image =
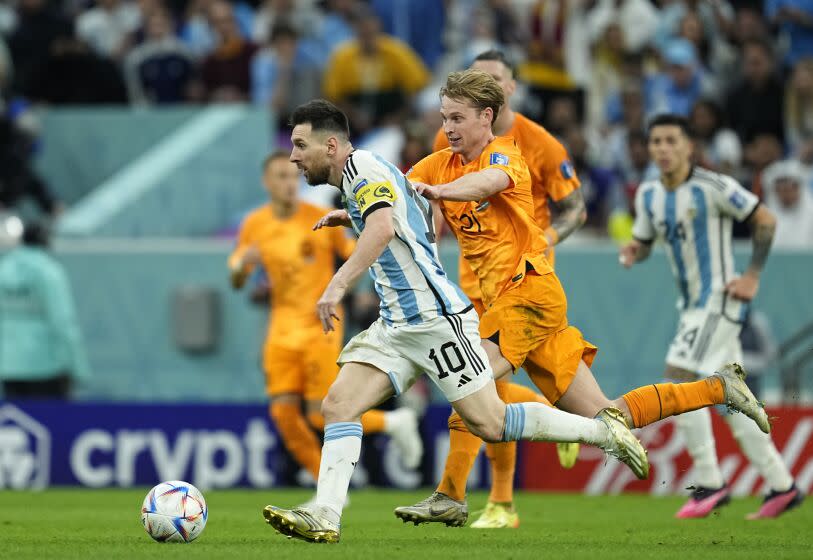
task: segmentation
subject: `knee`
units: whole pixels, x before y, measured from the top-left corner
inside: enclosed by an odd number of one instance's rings
[[[502,423],[491,417],[486,418],[468,419],[466,422],[470,432],[478,437],[487,443],[498,443],[502,441],[503,431]]]
[[[339,422],[353,421],[355,416],[352,408],[352,400],[348,395],[344,395],[339,391],[335,391],[331,390],[322,402],[321,411],[325,424],[329,424]]]

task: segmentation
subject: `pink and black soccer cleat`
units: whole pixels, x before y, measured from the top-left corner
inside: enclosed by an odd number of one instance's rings
[[[762,505],[759,511],[746,516],[746,519],[751,520],[775,518],[792,509],[800,505],[804,499],[804,495],[794,484],[789,490],[782,492],[772,491],[766,496]]]
[[[697,487],[692,493],[691,497],[675,515],[676,518],[684,519],[699,518],[707,517],[714,509],[721,507],[729,503],[731,499],[729,489],[726,485],[721,488],[714,489],[703,487]]]

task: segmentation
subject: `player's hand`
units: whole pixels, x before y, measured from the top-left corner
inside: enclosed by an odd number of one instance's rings
[[[336,281],[335,276],[325,290],[317,303],[317,314],[322,324],[325,333],[335,330],[333,322],[333,319],[340,320],[338,313],[339,305],[345,294],[347,288]]]
[[[350,222],[349,214],[343,208],[338,210],[334,210],[329,212],[318,221],[312,228],[315,231],[324,227],[330,227],[347,226]]]
[[[621,247],[619,254],[619,263],[626,268],[631,268],[635,263],[637,259],[638,251],[640,247],[640,243],[634,240]]]
[[[746,273],[744,275],[733,279],[726,285],[725,289],[728,295],[743,301],[751,301],[757,294],[759,287],[759,278],[756,274]]]
[[[257,246],[252,245],[247,248],[242,255],[241,260],[242,267],[251,266],[256,266],[261,264],[261,252]]]
[[[433,186],[418,182],[413,182],[412,185],[415,189],[418,194],[429,200],[440,200],[440,185]]]

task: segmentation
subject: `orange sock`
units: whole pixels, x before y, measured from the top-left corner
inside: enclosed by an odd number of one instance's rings
[[[380,433],[385,431],[385,412],[380,410],[371,410],[364,414],[361,418],[362,427],[365,434]],[[313,428],[320,431],[324,432],[325,423],[323,415],[319,412],[309,412],[307,417],[310,424]]]
[[[450,431],[450,447],[443,475],[437,491],[445,494],[456,500],[461,501],[465,498],[467,480],[483,441],[469,432],[458,414],[454,412],[450,417],[448,423]]]
[[[270,407],[270,414],[286,448],[300,465],[311,473],[316,481],[318,479],[321,456],[321,447],[319,441],[303,415],[300,405],[291,403],[272,403]]]
[[[639,428],[668,417],[713,405],[725,403],[723,382],[717,377],[710,377],[700,381],[681,383],[663,383],[641,387],[627,393],[623,397],[632,416],[634,423],[634,427]]]
[[[362,415],[361,422],[364,434],[381,433],[385,431],[385,411],[379,410],[371,410]]]

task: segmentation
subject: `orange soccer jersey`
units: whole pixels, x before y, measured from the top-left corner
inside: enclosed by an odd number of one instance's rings
[[[533,215],[542,231],[550,225],[550,212],[548,198],[558,202],[580,187],[580,183],[569,160],[567,152],[562,144],[545,129],[533,121],[516,112],[514,122],[506,135],[514,138],[529,169],[531,177],[532,193],[534,205]],[[460,285],[464,292],[473,300],[482,299],[477,278],[461,255],[460,262]],[[448,139],[441,128],[436,135],[433,150],[438,151],[448,147]],[[552,248],[547,257],[553,266],[554,260],[554,253]]]
[[[527,261],[539,275],[553,271],[544,254],[547,247],[541,228],[534,222],[530,174],[513,137],[496,137],[484,150],[478,159],[463,166],[461,157],[448,148],[432,154],[417,163],[409,173],[409,180],[433,185],[451,182],[466,174],[492,168],[503,170],[512,181],[507,189],[484,200],[471,202],[441,201],[441,208],[460,245],[462,254],[478,278],[485,306],[489,306],[499,294],[520,282],[524,277]]]
[[[597,349],[584,340],[580,332],[567,323],[567,300],[559,280],[544,255],[547,246],[541,227],[534,221],[530,173],[513,139],[509,137],[497,137],[486,147],[479,159],[462,166],[460,157],[448,148],[432,154],[417,163],[409,174],[410,180],[433,185],[449,183],[465,174],[492,168],[500,169],[510,176],[511,183],[508,188],[484,200],[472,202],[441,201],[441,209],[457,239],[464,257],[478,278],[486,309],[481,318],[480,329],[481,338],[491,338],[498,332],[500,351],[515,369],[525,365],[530,377],[551,403],[556,403],[572,381],[580,359],[590,364]]]
[[[334,274],[336,258],[347,259],[354,248],[354,241],[345,235],[343,228],[335,228],[314,232],[311,227],[328,211],[303,202],[292,216],[286,219],[275,218],[270,206],[266,205],[255,210],[247,216],[239,232],[237,244],[229,260],[234,260],[250,246],[254,245],[260,250],[262,263],[269,280],[271,294],[270,321],[264,352],[264,366],[268,379],[268,390],[270,394],[294,392],[304,394],[310,399],[321,399],[337,373],[336,359],[340,350],[342,340],[341,323],[335,331],[325,336],[316,313],[316,303]]]

